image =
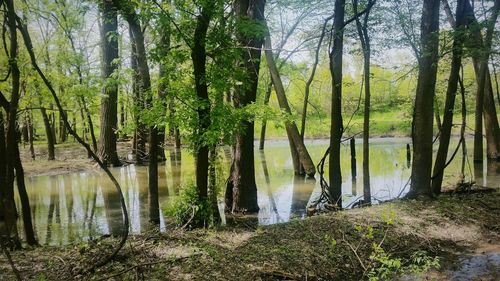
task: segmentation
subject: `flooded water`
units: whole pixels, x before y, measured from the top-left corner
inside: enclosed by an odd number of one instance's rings
[[[82,172],[64,175],[31,177],[26,179],[27,188],[31,203],[34,227],[41,244],[60,245],[93,238],[108,233],[120,233],[122,220],[119,198],[108,178],[101,172]],[[259,208],[258,220],[260,224],[269,224],[285,222],[295,217],[305,217],[307,203],[320,193],[319,182],[294,176],[289,147],[287,141],[269,141],[264,151],[255,151],[255,166]],[[406,192],[411,169],[407,161],[406,146],[411,140],[400,138],[371,139],[370,152],[371,193],[373,202],[391,199]],[[112,170],[122,186],[130,214],[131,233],[136,234],[148,228],[148,205],[147,167],[130,165]],[[159,188],[160,204],[163,209],[178,194],[181,187],[194,181],[194,158],[187,150],[178,151],[166,150],[167,161],[159,167]],[[357,162],[357,177],[354,181],[351,176],[350,150],[348,144],[342,147],[343,203],[346,208],[363,196],[362,176],[362,147],[361,140],[357,140],[356,149],[358,153]],[[500,168],[497,162],[493,164],[466,168],[466,181],[474,176],[479,185],[498,188],[500,184]],[[306,142],[313,159],[317,164],[328,146],[327,141],[317,140]],[[451,185],[457,183],[462,157],[458,155],[448,168],[445,177],[445,183]],[[230,153],[228,148],[220,155],[229,170]],[[161,225],[163,230],[170,228],[162,217]],[[451,146],[453,150],[456,143]]]

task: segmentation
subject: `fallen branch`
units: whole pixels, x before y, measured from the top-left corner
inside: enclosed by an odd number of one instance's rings
[[[357,258],[360,264],[366,273],[367,269],[366,266],[364,264],[358,254],[356,250],[348,241],[349,240],[345,239],[345,235],[343,232],[343,237],[342,239],[349,247],[355,255]]]

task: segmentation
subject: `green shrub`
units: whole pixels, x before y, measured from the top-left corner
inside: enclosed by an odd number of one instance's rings
[[[165,210],[166,215],[173,218],[174,224],[178,227],[194,228],[199,227],[207,227],[213,225],[214,217],[214,211],[210,203],[208,198],[201,199],[199,198],[196,185],[191,183],[181,188],[179,196],[174,198],[167,206]]]

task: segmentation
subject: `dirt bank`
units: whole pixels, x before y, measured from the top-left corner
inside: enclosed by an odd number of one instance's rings
[[[368,208],[319,215],[301,220],[270,226],[256,226],[254,221],[247,221],[236,226],[226,226],[216,230],[201,230],[189,231],[169,230],[165,233],[152,233],[131,237],[115,261],[92,273],[81,273],[106,252],[115,239],[107,238],[96,241],[63,247],[42,247],[13,253],[14,261],[24,278],[28,280],[70,280],[74,279],[91,280],[356,280],[372,278],[413,280],[423,278],[470,280],[477,278],[488,280],[499,276],[500,214],[500,193],[495,193],[443,196],[433,201],[398,201]],[[9,280],[13,276],[3,256],[0,260],[0,279]]]

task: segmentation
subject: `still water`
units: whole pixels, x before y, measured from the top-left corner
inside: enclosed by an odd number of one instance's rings
[[[93,171],[51,176],[40,176],[27,178],[26,183],[32,209],[34,227],[41,244],[60,245],[93,238],[108,233],[120,233],[121,223],[121,212],[119,198],[108,178],[101,172]],[[305,217],[307,203],[316,198],[320,192],[319,181],[294,176],[289,147],[287,141],[268,141],[264,151],[255,150],[255,165],[260,211],[258,215],[259,224],[270,224],[284,222],[296,217]],[[406,155],[406,146],[411,140],[400,138],[383,138],[370,140],[370,165],[372,202],[376,202],[390,199],[406,192],[411,170]],[[148,216],[147,167],[130,165],[112,170],[122,186],[130,215],[131,233],[136,234],[148,228]],[[194,181],[194,157],[186,150],[166,150],[167,161],[159,167],[159,196],[162,209],[178,194],[181,187]],[[350,148],[347,144],[342,147],[343,203],[346,208],[363,196],[362,175],[362,140],[357,140],[357,177],[354,181],[351,176]],[[473,167],[472,163],[466,169],[466,181],[474,177],[479,185],[500,188],[500,166],[496,163]],[[461,155],[458,155],[445,172],[445,184],[452,185],[457,183],[461,165]],[[306,142],[315,164],[319,161],[329,144],[324,140],[315,140]],[[230,153],[229,149],[221,150],[222,161],[229,170]],[[162,215],[161,226],[163,230],[170,228]],[[453,150],[456,142],[450,146]],[[21,205],[17,197],[17,204]]]

